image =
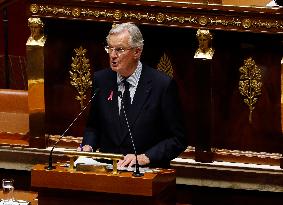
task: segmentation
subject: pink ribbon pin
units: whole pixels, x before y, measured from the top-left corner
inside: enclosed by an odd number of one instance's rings
[[[111,90],[109,97],[107,99],[108,101],[112,101],[113,95],[113,91]]]

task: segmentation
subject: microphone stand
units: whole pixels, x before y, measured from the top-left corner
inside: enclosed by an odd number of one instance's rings
[[[140,177],[144,175],[144,174],[140,172],[139,167],[138,159],[137,154],[137,153],[135,145],[132,134],[130,126],[128,120],[127,115],[124,108],[124,104],[122,96],[122,93],[120,92],[118,92],[118,95],[121,99],[121,105],[126,122],[129,133],[133,147],[136,160],[135,166],[135,170],[132,175],[132,176],[136,177]]]
[[[52,170],[56,167],[54,166],[52,166],[52,155],[54,150],[56,146],[65,135],[65,134],[73,125],[85,110],[89,105],[92,101],[95,96],[99,90],[99,88],[97,88],[94,92],[94,93],[88,102],[79,113],[75,118],[69,125],[67,128],[59,138],[54,144],[50,152],[48,162],[48,166],[44,168],[46,168],[48,170]]]

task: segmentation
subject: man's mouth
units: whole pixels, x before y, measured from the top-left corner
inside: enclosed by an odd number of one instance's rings
[[[115,61],[112,61],[111,64],[113,66],[117,66],[119,64]]]

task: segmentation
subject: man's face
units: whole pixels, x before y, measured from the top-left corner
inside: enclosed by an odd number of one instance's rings
[[[137,66],[137,64],[141,54],[141,49],[139,48],[134,48],[130,47],[129,42],[129,34],[126,30],[122,32],[117,34],[113,34],[109,36],[108,44],[109,48],[108,50],[109,54],[110,66],[112,70],[120,74],[125,77],[129,76],[133,73]]]

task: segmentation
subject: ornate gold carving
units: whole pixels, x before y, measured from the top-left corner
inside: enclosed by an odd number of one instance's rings
[[[179,14],[160,12],[150,11],[152,12],[139,11],[113,10],[109,9],[99,8],[93,8],[89,7],[87,8],[69,7],[54,5],[36,4],[32,4],[30,7],[31,14],[35,14],[45,16],[68,17],[82,18],[103,20],[108,19],[109,21],[118,20],[124,19],[129,21],[134,19],[140,21],[144,21],[148,23],[152,23],[153,22],[174,25],[177,23],[196,27],[201,26],[219,26],[227,29],[240,30],[252,29],[257,30],[261,30],[268,31],[272,29],[275,30],[279,30],[283,33],[283,21],[257,18],[253,19],[247,18],[240,16],[236,18],[231,15],[216,14],[212,16],[204,16],[196,13],[186,14]]]
[[[262,84],[261,80],[262,76],[262,72],[260,68],[256,65],[254,60],[251,57],[244,61],[244,66],[240,67],[240,69],[239,70],[241,74],[239,84],[239,88],[240,94],[244,96],[245,97],[244,101],[248,106],[250,111],[249,116],[249,123],[252,123],[252,112],[255,108],[254,106],[258,99],[257,96],[261,95],[261,90]]]
[[[30,8],[31,13],[35,14],[38,13],[39,9],[39,6],[36,4],[32,4],[31,3]]]
[[[252,24],[251,20],[249,19],[244,19],[242,22],[242,26],[246,29],[250,28]]]
[[[86,93],[87,91],[92,85],[91,77],[89,60],[85,56],[87,51],[85,48],[84,50],[82,46],[80,48],[74,49],[76,56],[71,58],[73,62],[71,65],[71,71],[69,71],[71,80],[71,85],[73,85],[76,89],[77,90],[79,95],[74,98],[79,101],[80,101],[81,109],[84,107],[84,100],[86,100]]]
[[[162,23],[165,19],[165,18],[164,14],[160,13],[158,13],[156,17],[156,21],[159,23]]]
[[[113,15],[113,16],[116,20],[120,20],[123,16],[122,12],[118,10],[116,10]]]
[[[171,62],[169,58],[166,54],[165,52],[164,54],[161,58],[159,64],[157,65],[157,69],[164,72],[165,73],[172,78],[173,78],[173,67]]]
[[[75,7],[72,11],[72,15],[75,17],[79,17],[81,13],[80,9],[76,8]]]
[[[30,29],[31,33],[30,36],[27,41],[26,45],[35,46],[41,46],[43,47],[45,43],[46,39],[46,38],[43,33],[44,24],[41,20],[40,18],[29,18],[28,21],[28,25]]]
[[[205,26],[208,22],[208,20],[205,16],[201,16],[198,20],[198,21],[201,26]]]

